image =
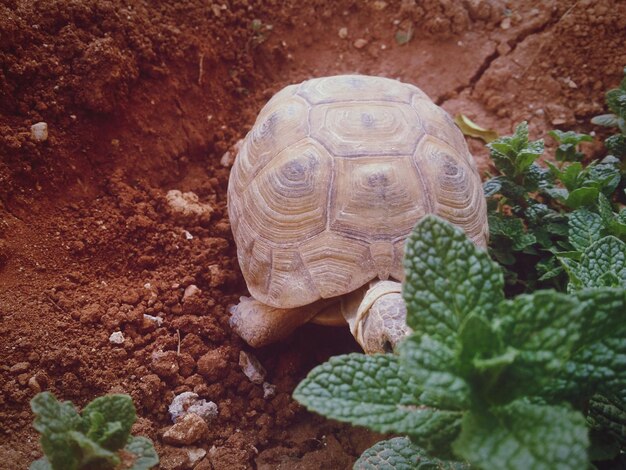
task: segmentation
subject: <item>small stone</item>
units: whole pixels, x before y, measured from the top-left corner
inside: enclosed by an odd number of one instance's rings
[[[220,164],[224,167],[231,167],[234,162],[234,157],[232,151],[228,151],[223,154],[223,155],[220,160]]]
[[[374,9],[380,11],[384,10],[388,5],[388,4],[386,1],[382,0],[377,0],[372,3],[373,10]]]
[[[174,445],[189,445],[197,442],[205,436],[206,436],[209,430],[207,424],[203,418],[193,413],[188,413],[180,420],[165,432],[163,436],[163,439],[166,443]]]
[[[30,368],[30,363],[28,362],[19,362],[10,367],[9,371],[13,374],[20,374],[25,372],[29,370]]]
[[[507,17],[503,19],[500,25],[500,28],[504,30],[508,30],[511,26],[511,18],[509,17]]]
[[[192,467],[198,463],[205,457],[207,453],[205,449],[199,448],[186,448],[186,453],[187,451],[189,464]]]
[[[28,387],[35,393],[40,393],[42,389],[36,377],[37,376],[33,376],[29,378],[28,383]]]
[[[30,129],[31,129],[31,137],[34,141],[39,142],[45,142],[48,138],[48,126],[46,122],[39,122],[32,125]]]
[[[257,359],[251,354],[244,351],[240,351],[239,364],[243,371],[250,381],[257,384],[261,384],[264,382],[266,371]]]
[[[201,417],[206,421],[209,422],[218,416],[218,407],[214,402],[199,398],[198,394],[191,392],[184,392],[174,397],[168,409],[171,418],[174,423],[178,421],[188,413],[193,413]]]
[[[115,344],[123,344],[124,342],[124,337],[122,332],[120,331],[116,331],[111,334],[109,338],[110,343]]]
[[[201,291],[196,285],[192,284],[188,285],[190,286],[187,286],[184,292],[182,300],[183,303],[190,298],[198,295]]]
[[[161,326],[163,322],[163,318],[157,316],[153,316],[148,314],[143,314],[143,318],[149,321],[153,322],[157,324],[157,326]]]
[[[263,382],[263,389],[264,393],[263,398],[266,399],[274,397],[276,393],[276,386],[267,382]]]
[[[169,190],[166,195],[166,199],[172,211],[187,216],[192,215],[201,216],[206,214],[210,215],[213,211],[213,207],[211,205],[199,202],[199,198],[194,192],[186,192],[184,193],[178,190]]]
[[[343,27],[338,30],[338,34],[339,38],[344,39],[346,39],[348,36],[348,31],[347,27]]]
[[[366,39],[360,38],[356,40],[355,40],[353,44],[356,49],[361,49],[365,47],[368,43],[368,42]]]
[[[184,229],[183,233],[185,237],[186,240],[192,240],[194,238],[192,234],[189,231],[185,230]]]

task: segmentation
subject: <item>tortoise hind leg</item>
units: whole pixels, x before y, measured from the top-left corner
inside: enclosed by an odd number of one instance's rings
[[[296,329],[309,321],[333,302],[325,299],[320,300],[312,304],[296,308],[284,309],[272,307],[249,297],[241,297],[239,304],[232,306],[229,310],[231,314],[229,322],[234,331],[252,347],[261,347],[288,337]]]

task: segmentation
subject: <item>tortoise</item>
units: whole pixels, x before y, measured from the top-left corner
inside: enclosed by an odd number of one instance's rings
[[[259,347],[284,338],[305,322],[333,325],[347,324],[366,353],[390,351],[410,331],[405,322],[406,310],[401,294],[403,244],[417,221],[427,214],[435,214],[462,228],[475,245],[486,247],[488,232],[486,206],[479,174],[464,138],[448,114],[417,87],[387,78],[358,75],[339,75],[308,80],[282,89],[267,102],[241,145],[230,174],[228,189],[228,212],[237,248],[238,261],[251,296],[242,298],[231,310],[230,325],[250,346]]]

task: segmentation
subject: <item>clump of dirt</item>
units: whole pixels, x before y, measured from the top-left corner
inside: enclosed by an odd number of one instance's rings
[[[141,416],[135,430],[154,439],[165,469],[278,468],[349,468],[359,454],[381,436],[310,415],[290,398],[295,386],[313,366],[334,355],[359,349],[347,330],[306,325],[285,342],[253,351],[229,329],[228,308],[247,292],[238,267],[226,209],[229,158],[221,158],[247,132],[264,102],[283,86],[315,76],[348,73],[384,75],[417,84],[449,112],[463,112],[481,124],[508,133],[519,119],[530,119],[533,133],[557,126],[589,131],[588,118],[602,111],[604,91],[618,83],[626,57],[621,45],[626,41],[625,7],[618,1],[509,2],[497,0],[432,0],[311,2],[232,0],[209,2],[197,0],[163,3],[82,0],[26,1],[9,0],[0,5],[0,313],[0,422],[0,459],[10,469],[24,468],[40,454],[27,401],[43,389],[82,406],[104,392],[130,393]],[[162,437],[171,424],[167,409],[174,395],[189,391],[217,405],[219,412],[203,439],[190,447],[165,444]],[[238,365],[241,350],[254,354],[267,372],[264,384],[251,382]],[[49,135],[46,141],[32,139],[30,125],[46,121]],[[484,146],[470,142],[482,169],[487,168]]]

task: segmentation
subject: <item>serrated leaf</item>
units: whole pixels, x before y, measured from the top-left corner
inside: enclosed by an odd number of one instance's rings
[[[573,209],[576,209],[581,207],[593,205],[597,198],[599,193],[599,189],[595,187],[581,187],[570,192],[565,202],[567,206]]]
[[[562,169],[558,168],[549,162],[547,162],[551,172],[558,180],[560,180],[568,191],[572,191],[578,188],[579,184],[579,176],[583,170],[582,164],[580,162],[576,162],[566,166]]]
[[[615,215],[612,209],[611,204],[607,197],[603,194],[598,194],[597,205],[598,212],[603,221],[604,225],[608,227],[615,219]]]
[[[599,163],[594,162],[588,166],[585,170],[583,185],[597,188],[606,195],[611,195],[617,187],[621,178],[619,167],[616,163],[608,163],[603,161]]]
[[[425,450],[417,446],[405,437],[397,437],[392,439],[379,442],[365,451],[355,463],[353,469],[360,470],[469,470],[469,466],[461,462],[445,461],[431,457],[426,454]]]
[[[461,230],[437,217],[430,215],[425,217],[418,223],[406,242],[404,262],[406,277],[403,287],[403,296],[407,306],[407,324],[417,333],[426,333],[451,348],[455,346],[457,332],[461,323],[468,314],[478,309],[493,310],[503,297],[503,275],[497,264],[490,259],[487,252],[475,246]]]
[[[461,410],[470,406],[470,390],[468,384],[456,372],[456,360],[454,352],[441,342],[430,337],[426,334],[419,335],[413,334],[399,345],[400,363],[404,368],[416,381],[423,392],[420,398],[423,403],[432,406],[445,409]]]
[[[308,409],[333,419],[367,427],[383,433],[392,432],[409,435],[414,441],[427,448],[449,443],[458,430],[462,413],[454,411],[442,411],[422,406],[417,395],[420,388],[413,378],[402,369],[398,357],[391,355],[379,355],[365,356],[361,354],[350,354],[332,358],[327,362],[313,369],[294,391],[293,397]]]
[[[622,130],[623,134],[616,134],[607,138],[604,142],[607,149],[615,156],[622,157],[626,155],[626,130]]]
[[[36,416],[33,426],[41,435],[41,445],[52,467],[56,469],[63,468],[69,470],[77,470],[79,462],[73,451],[72,442],[69,432],[82,426],[82,420],[71,402],[59,402],[50,392],[43,392],[36,395],[30,402],[31,408]]]
[[[617,127],[618,118],[615,114],[609,113],[611,114],[605,114],[596,116],[591,119],[591,124],[607,127]]]
[[[134,405],[130,396],[123,394],[112,394],[96,398],[83,409],[82,415],[90,427],[89,433],[89,437],[93,439],[103,447],[110,450],[117,450],[123,448],[127,441],[130,434],[131,428],[136,419],[136,414]],[[95,420],[103,425],[91,426]]]
[[[606,101],[609,109],[619,117],[626,119],[626,91],[618,88],[610,90],[606,93]]]
[[[80,458],[81,468],[90,468],[86,466],[89,465],[94,468],[98,465],[105,465],[112,467],[120,463],[120,459],[117,454],[101,446],[95,441],[78,431],[69,431],[69,435],[72,441],[80,450]]]
[[[579,333],[568,360],[555,376],[551,378],[547,389],[551,395],[584,401],[596,393],[618,393],[626,389],[626,369],[624,365],[626,358],[626,291],[622,289],[598,288],[574,292],[569,296],[579,305],[574,315],[569,316],[573,321],[579,324],[578,329]]]
[[[626,244],[612,235],[602,238],[591,245],[583,252],[579,263],[571,267],[572,273],[580,282],[579,287],[612,287],[611,285],[607,286],[603,282],[609,279],[603,276],[608,273],[612,273],[615,279],[619,280],[619,285],[626,285]],[[576,288],[578,284],[573,283],[571,288]]]
[[[616,396],[594,395],[589,403],[588,414],[588,421],[592,429],[595,429],[612,435],[622,447],[626,446],[626,404],[623,400]]]
[[[498,135],[496,131],[491,129],[486,129],[480,126],[463,114],[460,113],[455,115],[454,121],[457,125],[464,135],[471,137],[482,139],[485,143],[489,143],[498,138]]]
[[[493,177],[486,181],[483,185],[483,191],[485,197],[490,197],[496,194],[501,190],[502,186],[502,180],[504,177],[497,176],[499,177]]]
[[[515,178],[523,174],[538,157],[543,153],[544,147],[543,140],[533,141],[528,141],[528,126],[526,122],[522,122],[516,127],[514,135],[499,138],[486,145],[491,151],[491,157],[499,171],[507,176]]]
[[[579,413],[565,407],[533,404],[520,400],[507,405],[493,408],[489,415],[470,411],[464,416],[461,435],[453,444],[454,452],[465,459],[473,466],[487,469],[510,470],[563,470],[587,468],[588,462],[587,450],[589,443],[584,417]]]
[[[579,209],[569,214],[569,241],[578,251],[583,251],[603,236],[604,228],[604,224],[601,216],[586,209]]]
[[[136,458],[132,466],[127,470],[148,470],[159,464],[159,458],[157,453],[151,440],[142,436],[132,436],[125,448],[126,451],[134,455]]]
[[[537,241],[534,235],[527,232],[523,224],[522,220],[516,217],[505,217],[498,214],[494,214],[488,216],[488,223],[491,237],[503,236],[511,241],[511,248],[515,251],[522,251],[529,246],[533,245]]]
[[[571,353],[580,337],[580,328],[583,321],[579,305],[567,295],[548,290],[536,292],[530,295],[521,295],[500,305],[499,314],[492,312],[492,319],[498,326],[504,344],[513,350],[508,353],[514,355],[514,362],[502,372],[500,377],[485,392],[492,403],[503,403],[519,397],[535,395],[551,384],[551,377],[562,369],[570,357]]]

